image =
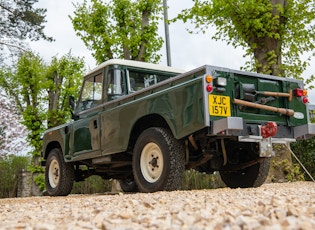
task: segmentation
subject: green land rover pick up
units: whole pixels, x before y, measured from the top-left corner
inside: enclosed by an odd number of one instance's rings
[[[307,104],[307,92],[303,87],[303,82],[298,80],[246,72],[206,65],[187,72],[168,67],[141,62],[122,60],[108,60],[83,77],[83,85],[77,103],[72,99],[69,104],[73,106],[73,121],[46,131],[43,138],[43,149],[42,153],[47,193],[52,196],[68,195],[71,191],[74,181],[81,181],[92,175],[98,175],[105,179],[118,179],[123,191],[153,192],[163,190],[175,190],[180,188],[183,170],[192,169],[207,173],[218,171],[226,185],[233,188],[240,187],[256,187],[262,185],[269,171],[270,157],[274,155],[273,143],[289,143],[299,139],[307,138],[315,133],[315,126],[309,123]]]

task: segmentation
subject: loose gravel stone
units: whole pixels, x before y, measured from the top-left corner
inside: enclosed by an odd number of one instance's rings
[[[209,229],[222,230],[253,229],[257,230],[274,229],[284,230],[299,229],[315,229],[315,183],[307,182],[294,182],[296,183],[266,184],[258,188],[238,189],[225,188],[221,189],[165,192],[148,193],[117,194],[70,195],[66,197],[37,197],[4,199],[0,199],[0,229],[42,230],[77,229],[98,229],[105,230],[112,229],[116,230],[133,229]]]

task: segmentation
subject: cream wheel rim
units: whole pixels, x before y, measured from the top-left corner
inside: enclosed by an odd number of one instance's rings
[[[162,152],[160,148],[157,144],[153,143],[148,143],[143,149],[141,154],[140,161],[140,168],[143,176],[145,180],[151,183],[153,183],[157,181],[161,176],[163,171],[163,156]]]
[[[50,166],[49,167],[49,181],[50,185],[52,188],[56,188],[59,183],[60,175],[60,167],[59,162],[55,159],[54,158],[51,162]]]

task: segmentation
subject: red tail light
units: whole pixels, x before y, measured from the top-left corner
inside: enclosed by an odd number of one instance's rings
[[[213,77],[211,75],[207,75],[205,78],[206,84],[206,89],[208,93],[211,93],[213,90],[214,89],[213,84]]]
[[[261,127],[261,134],[263,138],[266,138],[274,136],[277,134],[277,124],[274,122],[267,122],[266,125],[262,126]]]
[[[206,88],[207,92],[211,93],[213,90],[213,86],[211,85],[207,85]]]
[[[308,97],[303,97],[302,100],[303,103],[306,104],[309,102]]]
[[[295,89],[294,90],[294,96],[299,97],[301,97],[301,101],[305,104],[309,103],[308,96],[307,98],[308,93],[306,89],[303,89],[297,88]]]
[[[306,89],[304,89],[296,88],[294,91],[294,95],[297,97],[307,96],[308,93]]]

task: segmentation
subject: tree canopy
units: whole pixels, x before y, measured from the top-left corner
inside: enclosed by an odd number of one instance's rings
[[[315,43],[315,0],[249,0],[245,1],[239,0],[194,0],[193,8],[184,10],[177,18],[185,21],[191,21],[196,27],[197,32],[205,32],[211,25],[215,25],[216,31],[213,38],[217,40],[223,40],[235,47],[243,47],[247,50],[246,55],[250,56],[253,61],[248,62],[245,69],[273,75],[301,78],[302,72],[306,69],[309,64],[311,55],[314,55]],[[312,54],[305,59],[302,56],[306,54]]]
[[[160,55],[156,53],[161,49],[163,41],[158,35],[158,23],[159,15],[162,11],[161,0],[141,0],[137,1],[127,0],[113,0],[109,1],[99,0],[93,0],[89,1],[85,0],[82,4],[75,4],[76,9],[74,13],[74,17],[70,17],[77,35],[82,39],[88,49],[92,50],[92,54],[98,63],[114,58],[119,58],[143,61],[157,62],[160,58]]]
[[[34,8],[34,4],[38,2],[38,0],[0,0],[0,15],[1,13],[0,22],[0,49],[3,49],[4,45],[10,49],[22,49],[22,41],[26,39],[35,40],[44,39],[50,41],[54,40],[52,38],[45,35],[44,30],[45,17],[46,9],[40,8]]]
[[[23,123],[29,131],[28,138],[30,144],[34,149],[33,156],[39,156],[41,148],[41,137],[42,133],[46,128],[58,125],[66,122],[70,117],[70,113],[67,106],[68,96],[72,95],[77,96],[82,79],[83,71],[85,70],[83,60],[77,57],[73,57],[70,52],[60,58],[54,57],[49,65],[46,65],[40,56],[31,52],[25,52],[19,59],[16,65],[12,68],[2,69],[0,77],[0,86],[14,99],[19,110],[23,118]]]
[[[82,83],[82,77],[84,73],[84,62],[81,58],[72,56],[70,52],[60,58],[53,57],[50,64],[47,68],[45,74],[45,86],[48,104],[47,123],[48,128],[54,127],[58,125],[65,123],[70,117],[69,96],[73,96],[76,98],[78,97],[80,88]]]

